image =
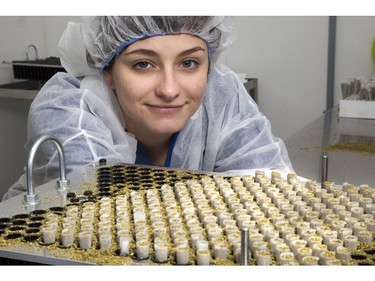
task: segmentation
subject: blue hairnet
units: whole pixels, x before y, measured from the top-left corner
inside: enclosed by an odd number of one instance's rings
[[[216,61],[220,52],[233,43],[235,39],[234,19],[231,17],[211,16],[98,16],[96,17],[83,17],[81,23],[81,31],[83,39],[88,55],[88,62],[91,67],[103,72],[113,59],[117,55],[129,45],[139,40],[155,36],[175,34],[188,34],[197,36],[206,42],[209,52],[211,62]]]

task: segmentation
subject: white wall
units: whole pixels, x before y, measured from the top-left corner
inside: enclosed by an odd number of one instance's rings
[[[6,191],[17,178],[24,172],[23,169],[27,161],[27,154],[23,147],[26,141],[26,131],[27,113],[31,103],[31,100],[17,100],[0,98],[0,175],[0,201]]]
[[[220,59],[236,71],[259,79],[259,105],[262,112],[270,119],[275,135],[286,138],[322,114],[325,109],[328,41],[328,16],[277,16],[273,17],[259,16],[237,16],[237,42],[225,52]],[[37,46],[40,58],[51,56],[59,56],[57,45],[67,22],[71,20],[79,20],[79,17],[18,17],[2,16],[0,20],[0,61],[25,60],[25,49],[30,43]],[[371,45],[375,35],[375,17],[341,17],[337,18],[337,30],[335,92],[335,103],[338,103],[340,95],[339,82],[348,77],[366,77],[370,75],[374,64],[371,58]],[[26,120],[30,101],[0,99],[0,160],[0,196],[18,177],[26,162],[26,153],[23,146],[26,140]],[[0,63],[0,85],[14,81],[11,66]]]
[[[269,118],[275,135],[283,138],[287,137],[322,114],[325,107],[328,37],[328,17],[287,17],[283,16],[269,17],[237,17],[238,38],[234,46],[227,50],[224,61],[237,72],[246,73],[248,77],[258,78],[259,109]]]

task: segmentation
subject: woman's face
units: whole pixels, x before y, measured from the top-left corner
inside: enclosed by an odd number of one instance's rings
[[[124,50],[116,59],[110,72],[106,72],[105,77],[108,84],[115,90],[125,118],[127,131],[133,133],[137,138],[141,137],[151,138],[157,135],[169,135],[181,130],[187,121],[199,107],[203,98],[208,74],[209,62],[207,45],[203,40],[195,36],[184,34],[179,35],[173,35],[157,36],[135,42]]]

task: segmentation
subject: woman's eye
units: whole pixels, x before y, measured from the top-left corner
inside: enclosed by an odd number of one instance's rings
[[[149,68],[150,66],[150,64],[148,62],[144,61],[139,61],[141,62],[137,62],[135,65],[136,68],[145,69]]]
[[[182,67],[187,68],[192,68],[198,65],[198,63],[196,61],[192,60],[186,60],[181,63]]]

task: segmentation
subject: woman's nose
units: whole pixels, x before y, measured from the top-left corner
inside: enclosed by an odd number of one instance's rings
[[[156,95],[166,100],[172,100],[176,98],[180,93],[180,89],[179,78],[176,72],[172,70],[165,70],[160,74],[158,83],[156,89]]]

